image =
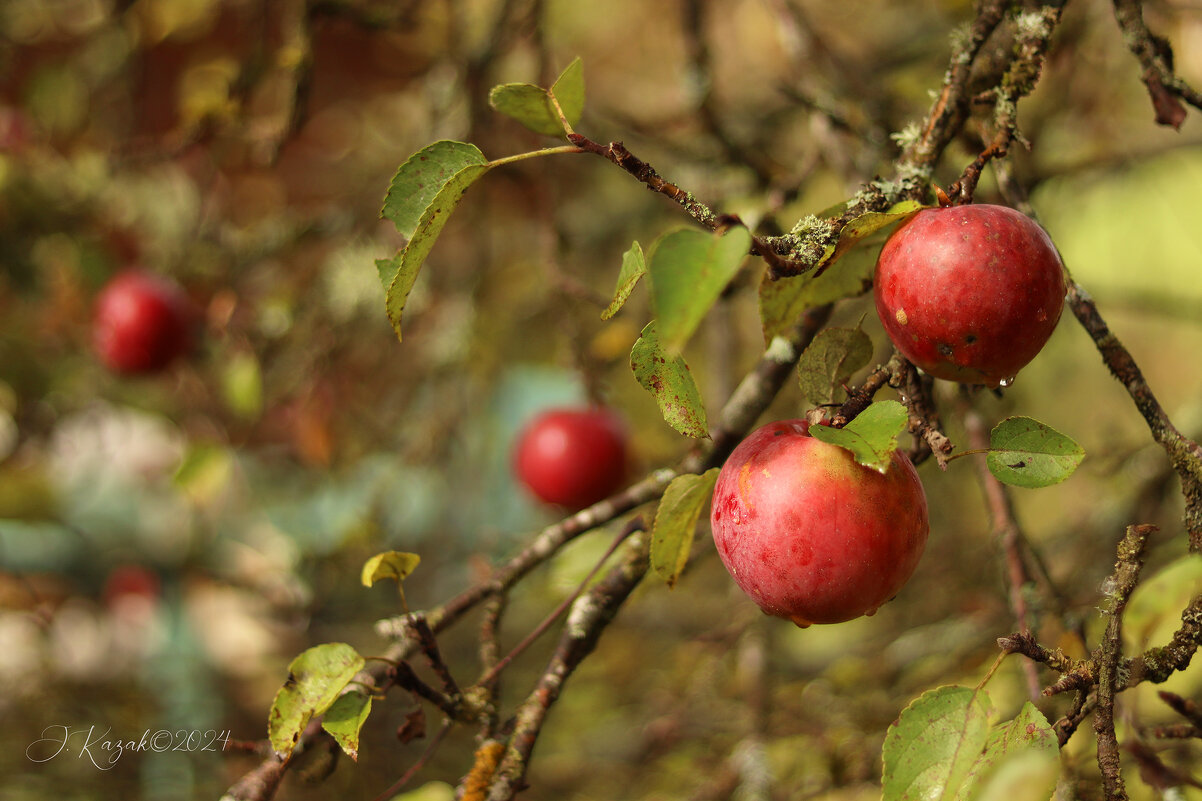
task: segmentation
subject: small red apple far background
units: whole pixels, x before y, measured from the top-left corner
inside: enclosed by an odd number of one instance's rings
[[[875,305],[885,330],[902,355],[933,377],[990,387],[1004,386],[1039,353],[1058,323],[1066,292],[1061,260],[1049,236],[1033,219],[1011,208],[987,203],[924,209],[905,222],[888,239],[879,255],[874,278]]]
[[[160,372],[172,362],[190,351],[194,343],[193,328],[197,318],[196,311],[180,286],[168,278],[137,268],[130,268],[119,273],[104,286],[96,299],[92,330],[93,347],[102,363],[113,372],[124,375],[145,375]]]
[[[597,406],[579,408],[563,407],[546,410],[532,419],[519,434],[513,452],[513,468],[519,481],[543,502],[575,510],[588,506],[619,490],[627,476],[628,435],[625,424],[613,410]]]
[[[884,474],[856,462],[850,450],[813,438],[806,420],[784,420],[763,425],[738,445],[720,471],[712,498],[711,523],[717,551],[736,584],[767,614],[789,619],[801,627],[816,623],[837,623],[872,614],[899,591],[915,570],[926,545],[929,528],[926,496],[917,472],[906,456],[895,450]]]

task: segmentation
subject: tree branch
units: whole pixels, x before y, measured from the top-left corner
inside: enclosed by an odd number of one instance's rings
[[[602,632],[643,577],[649,566],[650,536],[638,531],[627,543],[622,562],[611,570],[604,579],[578,598],[572,606],[555,652],[535,688],[514,715],[514,727],[504,754],[496,770],[487,801],[508,801],[522,788],[530,756],[550,708],[558,698],[567,679],[581,662],[595,647]]]
[[[1127,795],[1121,771],[1121,763],[1114,725],[1114,698],[1125,683],[1120,672],[1122,653],[1121,628],[1126,605],[1137,583],[1143,564],[1143,555],[1149,535],[1157,529],[1151,525],[1131,525],[1118,546],[1116,564],[1111,580],[1109,619],[1105,634],[1095,656],[1097,667],[1097,707],[1094,714],[1094,729],[1097,739],[1097,760],[1102,775],[1104,792],[1108,801],[1126,801]]]
[[[1145,420],[1155,441],[1164,449],[1181,480],[1186,503],[1185,522],[1192,551],[1202,551],[1202,446],[1187,437],[1176,428],[1148,385],[1133,356],[1109,328],[1088,293],[1071,279],[1068,284],[1067,304],[1080,323],[1093,340],[1105,364],[1125,388]]]
[[[1156,123],[1179,129],[1187,115],[1183,100],[1196,108],[1202,108],[1202,95],[1193,89],[1173,71],[1171,47],[1166,40],[1151,33],[1143,17],[1141,0],[1114,0],[1115,15],[1129,49],[1136,56],[1144,70],[1142,79],[1148,90],[1154,109]]]

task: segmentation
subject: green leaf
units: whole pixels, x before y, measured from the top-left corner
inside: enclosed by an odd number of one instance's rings
[[[1084,458],[1085,452],[1075,441],[1046,425],[1029,417],[1011,417],[999,423],[991,432],[990,449],[987,455],[988,468],[998,480],[1011,485],[1026,488],[1042,488],[1061,482],[1071,475]]]
[[[908,414],[904,406],[896,401],[888,400],[873,403],[842,429],[820,424],[810,426],[809,433],[819,440],[842,447],[852,452],[856,461],[883,474],[888,470],[894,452],[897,448],[897,437],[906,426],[908,419]]]
[[[1048,801],[1054,793],[1059,773],[1059,746],[1057,736],[1043,715],[1028,701],[1014,720],[995,726],[983,751],[978,757],[970,773],[956,795],[957,801]]]
[[[720,469],[715,467],[702,474],[687,474],[676,477],[667,487],[658,507],[653,527],[650,558],[652,568],[670,587],[674,586],[685,566],[691,549],[698,520],[706,502],[710,499]]]
[[[527,128],[537,133],[552,136],[562,137],[567,133],[551,101],[548,90],[530,83],[508,83],[493,87],[489,94],[489,104],[495,110],[514,119]],[[583,111],[584,97],[583,69],[580,58],[576,58],[561,74],[550,89],[569,123],[573,127],[579,120]]]
[[[601,314],[601,319],[607,320],[613,317],[622,307],[639,281],[647,273],[647,263],[641,246],[636,240],[624,254],[613,299],[609,305]]]
[[[638,382],[655,397],[661,413],[668,424],[684,435],[699,438],[708,437],[708,423],[700,392],[683,357],[669,355],[664,352],[656,330],[657,322],[653,320],[645,326],[638,341],[633,346],[630,359],[631,367]]]
[[[488,160],[474,144],[450,140],[440,140],[422,148],[399,167],[389,186],[380,215],[393,222],[399,232],[408,239],[412,239],[421,221],[437,197],[457,173],[469,167],[487,165]]]
[[[583,111],[585,99],[585,87],[583,75],[583,65],[581,60],[578,56],[566,67],[551,87],[551,91],[559,105],[569,125],[574,126],[580,121]]]
[[[883,749],[883,801],[922,800],[954,799],[988,742],[990,703],[985,692],[963,687],[947,686],[926,692],[907,707],[887,732]]]
[[[965,797],[965,801],[1047,801],[1054,798],[1060,772],[1058,752],[1049,753],[1042,751],[1026,750],[1009,755],[991,772],[974,794]]]
[[[372,698],[362,692],[353,691],[341,694],[325,713],[321,725],[335,740],[346,754],[357,761],[358,752],[359,734],[371,710]]]
[[[413,156],[400,167],[390,186],[382,212],[409,241],[392,259],[377,260],[376,265],[386,292],[386,312],[397,336],[401,340],[401,314],[421,267],[454,209],[472,183],[490,169],[491,165],[476,146],[466,143],[444,140],[428,146]]]
[[[873,348],[871,338],[858,326],[854,328],[826,328],[818,333],[804,351],[799,361],[799,380],[803,396],[809,403],[815,406],[834,402],[842,387],[854,373],[868,364],[872,358]]]
[[[771,280],[766,273],[759,290],[761,323],[766,342],[788,330],[807,309],[863,294],[871,288],[876,259],[893,226],[924,207],[915,201],[906,201],[895,205],[885,212],[870,212],[853,219],[842,228],[835,243],[827,246],[825,254],[814,269],[803,275]],[[842,212],[840,207],[822,213],[825,218]],[[844,262],[836,269],[828,269],[839,260]]]
[[[295,658],[289,666],[289,676],[276,696],[269,713],[268,732],[272,747],[282,759],[286,759],[298,741],[303,730],[312,718],[325,712],[335,701],[349,682],[363,667],[365,660],[352,646],[342,643],[328,643],[310,648]]]
[[[737,226],[719,235],[691,229],[678,230],[662,236],[652,250],[648,267],[651,283],[653,306],[665,352],[674,355],[678,354],[735,274],[750,248],[751,236],[745,227]]]

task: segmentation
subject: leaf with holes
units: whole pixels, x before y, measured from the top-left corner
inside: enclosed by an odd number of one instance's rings
[[[841,392],[841,388],[853,374],[868,364],[872,358],[873,348],[871,339],[859,326],[855,328],[826,328],[819,332],[803,352],[798,364],[800,386],[805,400],[815,406],[832,403]]]
[[[401,314],[421,267],[450,216],[471,184],[489,170],[491,165],[478,148],[468,143],[444,140],[432,144],[410,157],[398,170],[390,185],[381,214],[392,222],[409,241],[393,258],[376,260],[376,266],[386,293],[386,312],[399,340],[401,336]]]
[[[810,426],[809,431],[811,435],[822,441],[839,446],[851,451],[856,461],[883,474],[887,471],[892,459],[892,454],[897,448],[897,437],[906,426],[908,414],[904,406],[896,401],[889,400],[874,402],[842,429],[820,424]]]
[[[672,588],[685,568],[691,548],[698,520],[706,503],[711,497],[720,468],[715,467],[702,474],[687,474],[676,477],[665,490],[656,513],[652,534],[650,560],[653,569]]]
[[[336,700],[350,681],[363,667],[365,660],[352,646],[342,643],[329,643],[311,647],[295,658],[289,666],[289,676],[276,696],[269,713],[268,732],[272,747],[282,759],[287,759],[311,719],[324,713]]]
[[[1042,488],[1061,482],[1071,475],[1084,458],[1085,452],[1073,439],[1030,417],[1011,417],[999,423],[991,432],[990,449],[987,455],[987,465],[992,474],[1004,483],[1023,488]]]
[[[667,355],[661,345],[656,329],[657,323],[653,319],[643,330],[639,339],[632,348],[630,359],[631,367],[638,382],[653,395],[666,422],[679,432],[688,436],[699,438],[708,437],[708,423],[700,392],[683,357]]]

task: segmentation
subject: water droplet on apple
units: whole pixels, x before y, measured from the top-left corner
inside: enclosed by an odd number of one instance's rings
[[[864,616],[869,617],[873,616],[878,612],[879,607],[874,607],[869,609],[864,612]]]
[[[1004,388],[1010,387],[1014,382],[1016,376],[1011,376],[1004,378],[999,381],[999,387]]]
[[[789,618],[798,628],[809,628],[812,624],[810,621],[799,615],[796,615]]]

